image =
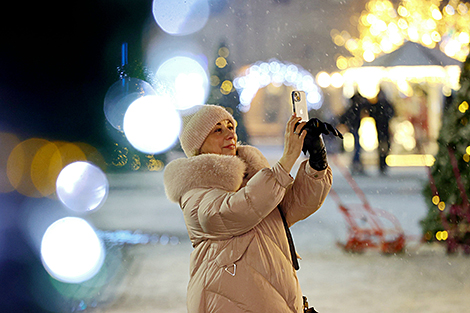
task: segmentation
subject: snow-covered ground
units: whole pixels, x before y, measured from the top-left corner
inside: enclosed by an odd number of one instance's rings
[[[379,176],[375,166],[369,166],[367,170],[368,176],[354,177],[372,206],[389,212],[396,216],[408,237],[406,252],[398,255],[385,256],[376,250],[357,255],[344,253],[336,245],[337,241],[345,241],[347,232],[345,220],[331,196],[327,198],[322,208],[311,217],[293,226],[292,230],[298,253],[302,256],[301,268],[298,274],[304,293],[319,312],[467,312],[470,305],[470,260],[464,256],[447,256],[441,247],[420,244],[417,239],[420,232],[419,220],[423,218],[427,210],[421,194],[422,185],[427,178],[425,168],[392,168],[388,176]],[[130,245],[122,249],[121,275],[111,285],[103,289],[101,298],[93,312],[119,313],[130,312],[185,312],[185,296],[188,279],[189,255],[192,249],[188,239],[181,211],[177,205],[169,202],[165,197],[162,175],[158,173],[113,174],[108,176],[111,185],[110,194],[104,207],[88,218],[99,230],[128,230],[160,235],[177,236],[180,242],[176,245],[163,244]],[[334,188],[345,204],[360,203],[359,199],[334,163],[330,162],[334,175]],[[282,151],[275,149],[264,149],[265,154],[271,163],[276,162]],[[346,163],[347,158],[342,157],[340,161]]]

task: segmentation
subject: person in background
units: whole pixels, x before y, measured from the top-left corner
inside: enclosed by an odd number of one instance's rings
[[[378,95],[374,98],[368,100],[370,104],[370,116],[374,118],[376,123],[377,132],[378,138],[378,145],[379,169],[381,174],[386,175],[388,167],[386,163],[386,158],[389,154],[391,143],[391,136],[389,127],[390,121],[395,114],[393,107],[386,97],[385,93],[380,88]]]
[[[369,115],[369,104],[366,98],[365,98],[357,92],[353,96],[349,101],[349,106],[344,113],[340,116],[339,120],[339,124],[345,125],[354,138],[354,150],[353,155],[351,172],[354,174],[364,175],[364,167],[361,158],[361,153],[362,149],[360,145],[359,136],[359,130],[361,119],[365,116]]]

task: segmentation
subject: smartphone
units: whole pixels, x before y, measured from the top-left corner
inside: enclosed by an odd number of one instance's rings
[[[307,103],[306,99],[306,95],[304,91],[299,91],[293,90],[291,96],[292,98],[293,112],[295,112],[297,116],[302,118],[302,121],[307,121],[309,120]]]

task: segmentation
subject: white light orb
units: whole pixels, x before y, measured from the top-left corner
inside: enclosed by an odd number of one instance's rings
[[[50,225],[44,234],[41,243],[41,256],[43,264],[45,268],[51,276],[60,281],[68,283],[81,283],[93,277],[100,269],[103,263],[105,256],[103,245],[92,227],[84,219],[73,217],[67,217],[57,221]]]
[[[209,92],[209,79],[206,69],[196,60],[188,57],[178,56],[167,60],[162,64],[161,64],[156,73],[156,77],[161,83],[165,84],[165,90],[172,90],[172,94],[168,94],[172,97],[172,102],[178,110],[185,110],[197,105],[204,104]]]
[[[95,210],[104,204],[107,198],[109,190],[109,184],[106,176],[99,167],[87,162],[79,161],[70,164],[63,168],[58,177],[56,183],[56,191],[59,198],[62,203],[69,208],[75,211],[84,212]]]
[[[139,151],[150,154],[156,154],[161,153],[171,148],[177,140],[181,129],[181,119],[178,113],[171,103],[170,98],[163,96],[148,96],[139,99],[133,102],[127,111],[124,118],[124,132],[129,142]]]
[[[171,1],[165,0],[153,0],[153,15],[160,28],[169,34],[178,36],[187,35],[198,31],[204,27],[208,21],[210,10],[208,0],[175,0]]]
[[[113,84],[108,90],[105,96],[104,103],[104,112],[107,120],[114,128],[122,131],[123,127],[123,121],[125,113],[132,102],[139,98],[150,95],[155,95],[156,93],[152,86],[148,83],[142,80],[135,78],[131,78],[127,77],[120,80]]]

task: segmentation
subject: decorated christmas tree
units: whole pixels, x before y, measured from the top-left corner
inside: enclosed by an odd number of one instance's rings
[[[248,135],[244,123],[243,114],[239,109],[239,95],[233,84],[233,79],[232,64],[229,59],[230,51],[225,42],[220,43],[211,73],[210,81],[211,85],[211,90],[207,103],[212,104],[216,104],[225,107],[234,117],[237,122],[238,122],[237,129],[238,140],[246,144],[248,141]]]
[[[430,181],[422,191],[429,208],[427,216],[421,222],[424,238],[428,241],[441,241],[447,243],[448,252],[455,252],[460,245],[466,253],[470,253],[470,208],[468,202],[468,196],[470,192],[470,111],[469,107],[470,99],[470,57],[468,56],[463,65],[460,80],[460,88],[450,106],[444,110],[442,126],[438,140],[439,148],[435,162],[430,171]]]
[[[163,170],[164,164],[166,157],[164,154],[156,155],[143,153],[134,148],[127,139],[122,129],[117,129],[108,122],[106,124],[107,133],[114,142],[106,148],[107,152],[106,162],[109,170],[118,171],[136,171],[140,170],[145,171],[159,171]],[[127,57],[127,44],[124,42],[123,47],[121,65],[117,69],[118,80],[133,78],[141,80],[152,85],[154,82],[154,76],[143,64],[140,60],[134,60],[129,63]]]

